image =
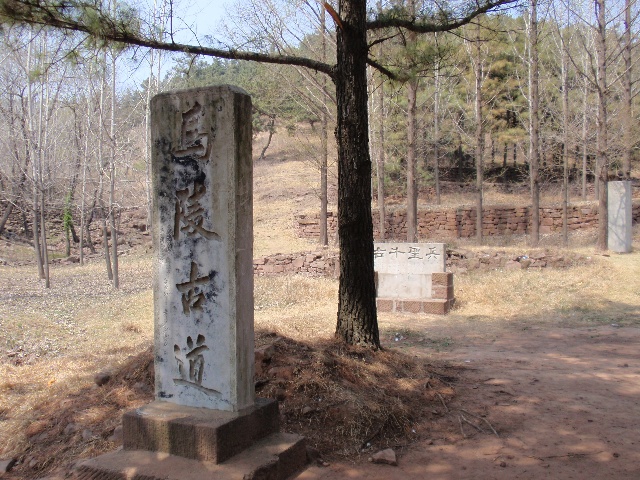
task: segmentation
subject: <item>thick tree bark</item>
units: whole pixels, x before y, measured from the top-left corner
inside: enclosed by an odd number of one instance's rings
[[[338,185],[338,228],[340,247],[340,281],[336,336],[350,344],[363,344],[379,348],[380,344],[376,313],[373,261],[373,229],[371,211],[371,163],[368,146],[366,70],[367,47],[366,34],[366,0],[339,0],[339,12],[342,27],[337,28],[337,61],[335,76],[337,103]]]

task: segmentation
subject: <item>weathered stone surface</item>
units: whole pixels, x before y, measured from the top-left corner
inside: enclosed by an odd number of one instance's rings
[[[126,480],[133,479],[156,480],[285,480],[300,471],[307,464],[307,454],[304,438],[294,434],[276,433],[265,438],[236,456],[221,464],[204,461],[198,461],[164,453],[138,450],[134,451],[122,450],[107,454],[84,462],[77,467],[76,480]]]
[[[163,93],[153,98],[151,104],[152,168],[154,196],[153,226],[154,230],[155,374],[156,398],[181,405],[235,411],[251,406],[254,400],[252,232],[251,100],[246,93],[233,87],[222,86]]]
[[[445,272],[446,253],[444,244],[376,243],[374,253],[374,268],[378,275],[377,296],[381,298],[418,299],[431,298],[431,274],[435,272]]]
[[[156,401],[135,410],[126,413],[123,417],[124,450],[143,450],[161,452],[192,459],[220,463],[237,454],[258,440],[279,430],[279,418],[277,401],[258,398],[255,405],[240,412],[233,412],[177,405],[167,402]]]
[[[396,454],[394,450],[389,448],[376,453],[371,456],[371,462],[378,464],[385,464],[395,466],[397,466],[397,458]]]
[[[630,253],[632,249],[633,233],[632,225],[633,221],[632,208],[632,186],[630,181],[614,181],[608,183],[608,249],[618,253]]]

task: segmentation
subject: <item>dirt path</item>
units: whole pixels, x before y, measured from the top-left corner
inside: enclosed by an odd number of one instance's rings
[[[417,355],[429,355],[468,368],[455,385],[457,397],[445,417],[451,424],[450,434],[445,438],[427,438],[409,447],[399,457],[399,466],[374,465],[364,461],[354,465],[334,463],[327,467],[312,467],[299,476],[299,480],[368,479],[541,479],[640,479],[640,328],[607,326],[568,328],[535,327],[519,331],[509,330],[489,335],[479,335],[459,329],[455,331],[427,320],[425,325],[412,325],[412,332],[428,332],[432,337],[450,338],[453,346],[442,352],[427,351],[418,344],[406,349]],[[477,420],[487,433],[481,433],[462,421],[466,439],[460,431],[460,408],[475,415],[483,414],[500,435],[500,439],[492,434],[487,423]],[[476,419],[463,413],[468,420]]]

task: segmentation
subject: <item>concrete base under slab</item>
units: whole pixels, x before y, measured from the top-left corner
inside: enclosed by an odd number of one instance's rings
[[[136,450],[132,451],[122,450],[104,455],[84,462],[77,468],[75,478],[79,480],[285,480],[307,466],[305,438],[295,434],[275,433],[259,441],[241,453],[221,464],[193,460],[163,453]]]

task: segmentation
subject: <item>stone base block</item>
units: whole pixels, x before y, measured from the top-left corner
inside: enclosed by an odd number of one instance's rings
[[[438,299],[416,300],[377,298],[377,311],[382,312],[424,314],[431,314],[444,315],[448,313],[454,304],[455,299]]]
[[[215,463],[221,463],[246,449],[256,441],[279,431],[279,417],[277,401],[268,399],[257,399],[254,406],[240,412],[232,412],[183,406],[167,402],[155,401],[138,409],[123,414],[123,442],[125,450],[140,450],[165,453],[190,459]]]
[[[158,452],[120,450],[84,462],[77,467],[74,478],[78,480],[264,480],[285,480],[303,469],[307,462],[305,441],[303,437],[294,434],[276,433],[264,438],[246,450],[223,463],[203,462]]]

